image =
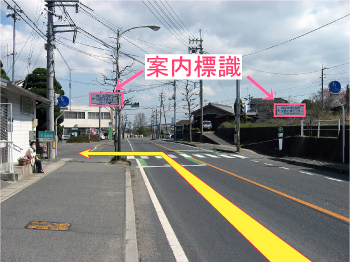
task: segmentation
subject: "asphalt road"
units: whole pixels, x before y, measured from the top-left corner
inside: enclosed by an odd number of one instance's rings
[[[349,261],[349,180],[347,176],[296,166],[274,161],[249,151],[245,151],[241,154],[223,154],[165,141],[152,141],[145,139],[129,139],[129,143],[123,143],[123,151],[163,151],[222,196],[216,204],[205,199],[207,191],[198,194],[195,183],[191,184],[187,181],[163,159],[152,156],[148,157],[127,157],[134,162],[139,161],[140,169],[135,168],[133,182],[138,231],[139,252],[141,261],[187,261],[175,256],[182,249],[188,261],[266,261],[277,255],[283,255],[275,243],[264,234],[266,228],[297,253],[313,261]],[[141,169],[143,169],[178,241],[176,246],[164,232],[170,230],[166,225],[164,230],[150,199],[142,178]],[[239,227],[238,223],[225,218],[220,206],[225,210],[226,206],[232,208],[224,200],[224,198],[254,219],[244,221],[244,231]],[[256,236],[264,238],[263,245],[253,241]],[[286,261],[293,259],[284,257],[278,261]],[[254,232],[249,236],[249,228],[254,228]],[[259,226],[255,227],[254,221],[258,222]]]

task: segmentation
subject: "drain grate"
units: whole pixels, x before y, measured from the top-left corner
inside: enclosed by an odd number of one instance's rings
[[[33,221],[29,223],[25,228],[30,229],[44,230],[63,231],[67,231],[70,229],[71,225],[70,223],[66,223],[50,222],[37,221]]]

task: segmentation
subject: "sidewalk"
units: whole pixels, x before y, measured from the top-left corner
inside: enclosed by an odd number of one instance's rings
[[[131,166],[124,164],[109,164],[111,156],[98,156],[87,159],[77,154],[85,149],[87,144],[76,144],[70,155],[61,153],[59,160],[43,160],[45,173],[36,173],[16,183],[9,183],[1,189],[2,221],[2,228],[1,261],[8,261],[138,261],[138,256],[135,221],[133,197],[131,182]],[[98,149],[103,143],[92,145],[96,151],[111,151],[111,145]],[[70,224],[65,231],[53,229],[56,223]],[[32,223],[41,227],[34,230],[26,226]]]
[[[304,158],[292,157],[273,157],[266,155],[264,155],[271,158],[272,160],[284,162],[289,164],[307,167],[341,174],[349,175],[349,164],[343,164],[329,161],[309,159]],[[206,143],[194,142],[190,143],[185,141],[174,141],[177,143],[181,143],[193,146],[210,150],[214,150],[231,153],[235,153],[239,154],[235,145],[222,145],[210,144]],[[245,154],[244,153],[247,149],[241,149],[241,153]],[[262,156],[263,154],[258,153]]]

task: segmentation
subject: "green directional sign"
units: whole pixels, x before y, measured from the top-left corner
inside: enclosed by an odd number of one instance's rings
[[[39,142],[50,142],[55,141],[54,136],[54,131],[39,131]]]

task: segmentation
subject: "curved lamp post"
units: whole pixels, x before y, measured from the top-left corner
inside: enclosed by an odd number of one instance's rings
[[[160,26],[154,25],[149,25],[145,26],[139,26],[130,28],[120,33],[120,30],[117,31],[117,38],[115,38],[117,41],[117,45],[116,64],[116,84],[117,84],[119,77],[120,79],[119,68],[119,51],[120,47],[119,40],[122,35],[127,32],[134,29],[139,28],[149,28],[153,30],[154,31],[158,31],[160,28]],[[118,107],[115,112],[116,116],[115,120],[119,120],[115,122],[115,130],[118,130],[118,138],[116,142],[116,137],[114,137],[115,152],[116,151],[121,151],[121,109],[122,108]],[[116,159],[119,160],[121,159],[121,156],[117,156]],[[120,94],[118,98],[120,102]],[[118,140],[118,147],[116,144]]]

